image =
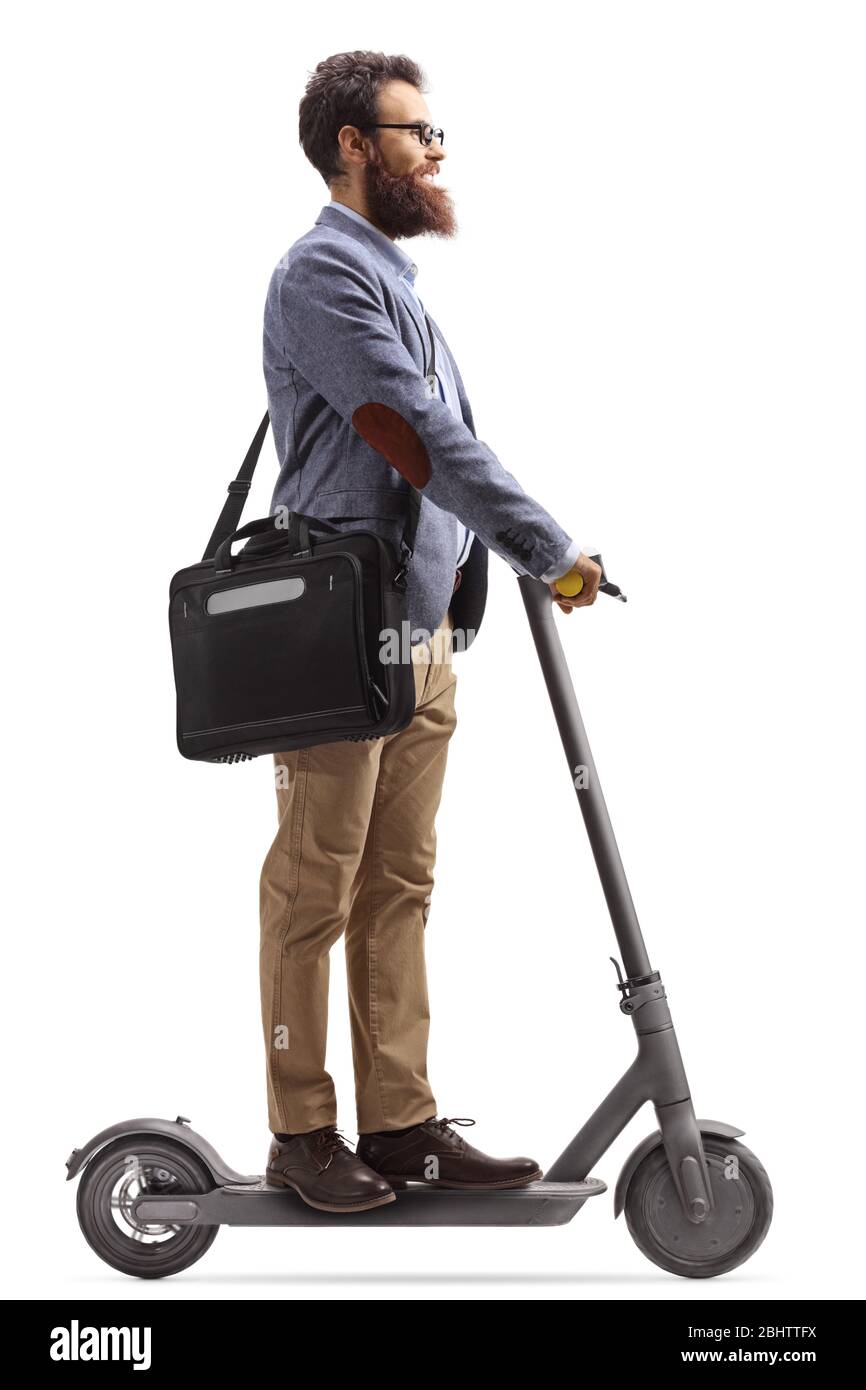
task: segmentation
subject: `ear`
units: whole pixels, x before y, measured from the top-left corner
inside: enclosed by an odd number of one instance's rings
[[[426,448],[414,429],[397,411],[382,403],[366,403],[355,410],[352,416],[352,424],[365,441],[382,454],[391,465],[416,488],[424,488],[431,476],[431,467]]]

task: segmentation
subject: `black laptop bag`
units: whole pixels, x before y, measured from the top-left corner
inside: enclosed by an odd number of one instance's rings
[[[342,530],[315,516],[281,512],[238,527],[270,419],[264,415],[201,561],[175,573],[170,586],[169,621],[177,701],[177,745],[187,759],[231,763],[266,754],[325,742],[379,738],[407,726],[415,712],[415,686],[409,647],[406,582],[420,507],[418,490],[408,488],[406,521],[399,547],[368,530]],[[248,540],[237,555],[231,549],[238,540]]]

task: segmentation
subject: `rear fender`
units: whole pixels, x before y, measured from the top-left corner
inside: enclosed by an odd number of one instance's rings
[[[184,1117],[178,1116],[176,1120],[170,1121],[158,1118],[141,1118],[115,1124],[97,1134],[83,1148],[74,1148],[66,1162],[68,1180],[74,1178],[92,1157],[110,1142],[128,1136],[157,1135],[174,1139],[196,1154],[209,1170],[218,1185],[229,1183],[255,1183],[260,1181],[260,1175],[250,1177],[238,1173],[227,1165],[209,1142],[191,1129]]]

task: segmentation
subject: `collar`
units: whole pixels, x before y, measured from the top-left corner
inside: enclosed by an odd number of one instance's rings
[[[344,204],[333,200],[324,206],[317,220],[317,225],[321,223],[345,232],[364,242],[386,260],[399,278],[414,284],[418,269],[412,258],[384,233],[363,216]]]

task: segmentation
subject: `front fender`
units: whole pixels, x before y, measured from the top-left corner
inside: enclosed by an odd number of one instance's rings
[[[179,1116],[174,1122],[158,1118],[141,1118],[115,1124],[97,1134],[82,1148],[74,1148],[66,1162],[68,1181],[76,1176],[95,1153],[113,1140],[127,1136],[146,1134],[157,1134],[177,1140],[191,1150],[204,1162],[217,1184],[234,1183],[258,1183],[260,1175],[250,1177],[238,1173],[226,1165],[214,1148],[201,1136],[191,1129]]]
[[[618,1217],[623,1209],[626,1191],[632,1174],[645,1156],[662,1141],[661,1129],[657,1129],[638,1144],[629,1156],[617,1180],[614,1196],[614,1217]],[[744,1134],[743,1130],[726,1123],[703,1119],[696,1120],[699,1132],[726,1138],[735,1138]]]

